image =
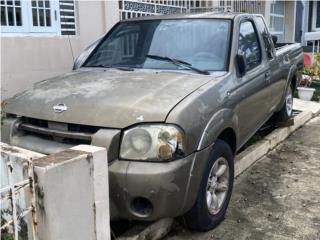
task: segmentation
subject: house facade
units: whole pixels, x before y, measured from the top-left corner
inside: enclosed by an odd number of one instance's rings
[[[18,1],[12,1],[6,0],[1,2],[1,98],[2,100],[30,87],[36,82],[51,77],[68,72],[72,69],[73,61],[85,47],[99,38],[119,20],[118,5],[117,1],[75,1],[71,0],[61,1],[24,0]]]
[[[305,33],[319,31],[319,21],[320,23],[318,1],[265,1],[255,0],[251,1],[243,0],[228,1],[202,0],[103,0],[99,1],[51,0],[23,0],[13,1],[5,0],[0,2],[1,10],[1,100],[7,98],[31,86],[35,82],[71,71],[74,60],[83,49],[102,36],[119,20],[151,15],[182,13],[192,13],[212,11],[231,11],[255,13],[260,13],[264,15],[272,33],[278,36],[279,42],[290,42],[297,41],[307,45]]]
[[[295,41],[300,42],[305,46],[309,45],[310,47],[305,49],[308,51],[319,52],[320,50],[320,1],[296,1],[296,18],[297,20],[295,26]]]

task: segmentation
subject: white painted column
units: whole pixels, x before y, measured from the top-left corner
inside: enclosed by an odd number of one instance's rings
[[[92,146],[81,145],[56,154],[47,156],[34,161],[34,170],[36,182],[36,205],[38,228],[38,238],[45,240],[68,240],[72,239],[83,240],[101,240],[110,239],[109,215],[108,176],[108,166],[106,149]]]
[[[294,42],[295,28],[295,19],[296,11],[295,13],[296,7],[295,9],[296,2],[294,1],[285,1],[285,20],[284,18],[285,24],[285,42],[288,43]]]
[[[264,9],[262,9],[262,12],[264,16],[266,23],[268,26],[269,28],[270,24],[270,19],[271,5],[271,1],[265,1],[263,2],[264,4]]]

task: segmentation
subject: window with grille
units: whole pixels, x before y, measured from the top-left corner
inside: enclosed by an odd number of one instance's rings
[[[1,26],[13,26],[18,27],[22,26],[21,1],[1,1]]]
[[[74,0],[59,1],[53,0],[0,0],[1,14],[1,33],[22,33],[26,34],[41,33],[51,33],[59,35],[76,35],[75,14],[75,4]]]

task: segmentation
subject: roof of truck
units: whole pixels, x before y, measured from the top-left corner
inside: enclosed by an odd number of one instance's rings
[[[208,12],[204,13],[190,13],[176,14],[158,15],[146,16],[137,18],[133,18],[122,21],[132,21],[151,20],[159,20],[178,19],[198,19],[205,18],[224,19],[234,19],[236,16],[241,15],[258,15],[256,14],[241,13],[231,12]]]

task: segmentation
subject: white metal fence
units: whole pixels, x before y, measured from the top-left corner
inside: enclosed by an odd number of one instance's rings
[[[263,13],[263,7],[264,1],[258,0],[249,1],[241,0],[234,0],[236,1],[231,1],[231,3],[232,11],[237,12],[256,13]],[[226,2],[225,0],[224,2]]]
[[[250,1],[244,0],[233,0],[235,1],[225,0],[218,1],[210,0],[146,0],[119,0],[119,4],[120,18],[121,20],[145,16],[166,14],[185,13],[189,12],[194,13],[206,12],[213,11],[220,11],[225,12],[230,11],[237,12],[258,13],[262,13],[263,7],[264,2],[260,0],[254,0]]]
[[[310,42],[312,43],[312,52],[315,53],[320,53],[320,31],[315,31],[317,32],[309,32],[305,33],[305,40],[307,43]]]
[[[120,18],[121,20],[133,18],[138,17],[153,15],[170,14],[179,13],[183,13],[187,11],[187,0],[175,1],[164,1],[138,0],[119,0],[119,4]]]
[[[6,154],[1,151],[1,160],[0,164],[1,170],[1,179],[0,190],[1,198],[0,202],[1,208],[1,239],[5,239],[4,236],[8,237],[8,239],[14,238],[15,240],[22,239],[36,239],[35,231],[36,230],[35,196],[33,166],[31,159],[25,159],[13,157]]]

